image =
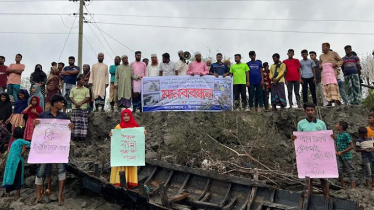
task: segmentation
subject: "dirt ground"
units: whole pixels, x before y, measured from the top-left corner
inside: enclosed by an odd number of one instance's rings
[[[146,137],[146,158],[159,158],[164,161],[237,176],[251,177],[251,168],[260,168],[260,179],[266,180],[270,187],[274,187],[292,190],[301,190],[303,181],[297,178],[296,160],[293,143],[290,139],[292,132],[296,130],[297,122],[306,117],[302,109],[294,109],[285,111],[256,113],[248,112],[224,112],[218,113],[196,112],[174,112],[140,113],[135,114],[135,118],[140,125],[145,127],[148,133]],[[98,163],[104,174],[109,172],[110,168],[109,158],[110,142],[108,134],[120,121],[120,112],[113,113],[93,113],[89,115],[89,121],[90,129],[88,138],[83,142],[72,142],[70,157],[71,162],[78,165],[87,171],[93,171],[93,165]],[[344,106],[329,108],[323,107],[318,110],[318,118],[325,121],[329,129],[333,129],[336,123],[341,120],[349,122],[348,132],[356,139],[358,127],[366,126],[368,110],[360,106]],[[98,196],[80,190],[76,180],[72,176],[68,182],[65,194],[67,199],[64,207],[60,209],[121,209],[117,205],[107,202]],[[35,196],[33,181],[35,173],[35,165],[26,167],[26,184],[21,198],[11,203],[9,198],[0,198],[0,209],[55,209],[58,203],[54,201],[34,206],[30,205]],[[362,184],[364,182],[360,155],[354,152],[354,159],[356,164],[358,188],[354,190],[345,190],[335,187],[331,195],[350,199],[358,200],[365,209],[374,209],[374,191],[366,189]],[[337,180],[330,180],[333,184],[337,184]],[[244,153],[242,157],[237,156]],[[4,191],[0,191],[1,196]]]

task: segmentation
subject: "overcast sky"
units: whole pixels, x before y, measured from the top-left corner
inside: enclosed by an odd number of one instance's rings
[[[270,61],[273,53],[280,53],[281,59],[285,59],[288,48],[293,48],[298,59],[302,49],[313,50],[320,54],[322,42],[330,42],[332,48],[342,56],[344,55],[344,46],[350,44],[358,54],[363,55],[370,53],[374,48],[374,0],[366,0],[353,1],[345,0],[304,0],[294,1],[277,0],[269,1],[263,0],[253,1],[147,1],[102,1],[97,0],[87,4],[87,8],[96,22],[123,24],[129,25],[98,24],[99,28],[131,49],[142,51],[144,57],[149,57],[153,53],[157,53],[161,62],[161,53],[170,52],[173,62],[178,59],[177,54],[178,50],[201,51],[204,56],[208,56],[210,48],[213,57],[218,51],[231,58],[236,53],[241,53],[245,62],[249,60],[248,55],[249,50],[256,50],[257,58],[263,61]],[[77,57],[78,28],[73,28],[60,60],[59,58],[71,26],[75,20],[75,16],[36,16],[6,15],[2,13],[50,13],[69,14],[78,12],[79,4],[67,1],[49,0],[30,0],[25,2],[6,0],[0,0],[1,13],[0,18],[1,22],[0,35],[1,39],[0,54],[5,56],[7,66],[14,61],[14,55],[20,52],[23,56],[23,62],[27,66],[24,74],[28,76],[34,69],[35,64],[40,63],[48,74],[51,61],[60,61],[67,63],[68,56],[72,55]],[[99,41],[88,25],[84,23],[84,35],[87,40],[83,39],[83,63],[93,64],[97,61],[96,54],[102,51],[105,55],[105,62],[110,66],[113,62],[114,55],[129,55],[131,61],[135,60],[133,52],[104,34],[109,46],[94,25],[90,25],[100,39]],[[288,32],[272,32],[268,30],[279,31],[327,32],[343,34],[302,33]],[[366,20],[361,22],[335,21],[300,21],[300,20]],[[59,33],[66,34],[25,34],[21,33],[11,34],[3,32]],[[298,19],[299,21],[292,20],[249,20],[254,18],[261,19]],[[201,17],[206,19],[182,18],[170,18],[171,17]],[[141,17],[136,16],[165,16],[169,18]],[[135,16],[108,16],[98,14],[129,15]],[[226,30],[208,30],[200,28],[221,28]],[[153,27],[149,25],[158,26],[174,26],[180,28],[162,27]],[[361,33],[366,35],[354,35],[345,33]],[[85,15],[86,20],[92,20],[91,16]],[[74,26],[78,26],[77,18]],[[139,24],[149,26],[135,26]],[[106,49],[101,44],[101,40]]]

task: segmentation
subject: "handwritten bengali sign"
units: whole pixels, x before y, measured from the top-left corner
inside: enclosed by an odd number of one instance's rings
[[[225,78],[206,75],[202,77],[198,76],[176,76],[154,77],[146,77],[142,79],[142,106],[144,112],[157,111],[215,111],[230,110],[233,104],[233,94],[232,90],[233,84],[231,76]]]
[[[119,166],[145,166],[145,140],[144,127],[138,127],[140,128],[112,129],[111,145],[111,149],[110,162],[112,167]]]
[[[35,127],[32,138],[31,144],[31,148],[28,160],[28,163],[36,163],[34,164],[43,163],[68,163],[68,160],[70,148],[71,131],[69,128],[70,120],[48,119],[38,119],[41,123]]]
[[[311,178],[338,178],[338,172],[334,140],[333,140],[331,136],[332,132],[330,129],[326,131],[300,132],[294,132],[294,134],[297,138],[294,143],[295,147],[297,163],[298,174],[299,178],[304,178],[307,176]]]

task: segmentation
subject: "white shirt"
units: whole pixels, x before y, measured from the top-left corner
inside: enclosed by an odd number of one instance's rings
[[[183,60],[178,60],[176,64],[177,64],[178,71],[178,75],[183,76],[187,75],[188,68],[188,64],[182,61]]]
[[[153,66],[151,63],[147,66],[147,76],[159,76],[159,73],[160,69],[158,65]]]
[[[159,70],[163,72],[163,76],[175,76],[175,72],[178,71],[176,64],[174,62],[170,61],[169,63],[161,63],[159,68],[161,69]]]
[[[374,58],[373,58],[369,60],[368,63],[368,68],[369,78],[370,82],[374,82]]]

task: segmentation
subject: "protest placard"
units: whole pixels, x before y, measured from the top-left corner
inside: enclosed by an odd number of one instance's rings
[[[111,145],[111,149],[110,162],[112,167],[121,166],[145,166],[145,140],[144,127],[138,127],[140,128],[112,129]]]
[[[31,144],[31,148],[28,160],[28,163],[36,163],[34,164],[43,163],[68,163],[68,160],[70,148],[71,131],[69,128],[70,120],[50,119],[37,119],[41,122],[35,127],[33,134]]]
[[[202,77],[198,76],[179,76],[157,77],[144,77],[142,80],[142,107],[144,112],[163,111],[216,111],[231,110],[233,103],[233,79],[230,77],[218,77],[206,75]]]
[[[304,178],[307,176],[311,178],[338,178],[338,172],[336,156],[335,145],[334,141],[331,136],[332,132],[331,129],[326,131],[300,132],[294,132],[294,135],[298,138],[294,141],[296,154],[298,175],[299,178]]]

